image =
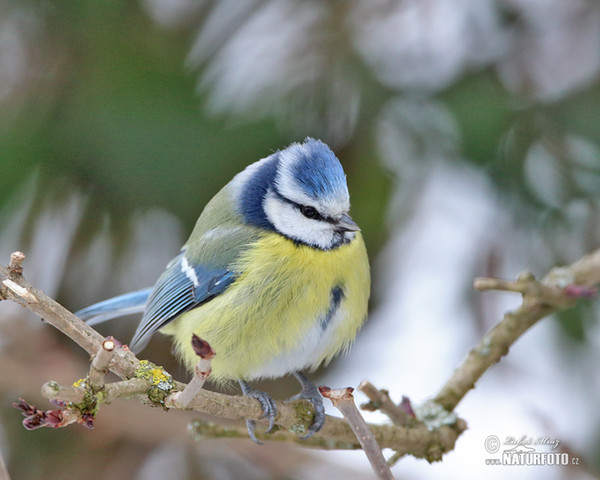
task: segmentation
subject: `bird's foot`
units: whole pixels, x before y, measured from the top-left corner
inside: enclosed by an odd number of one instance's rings
[[[325,422],[325,411],[322,397],[318,389],[305,375],[300,372],[292,373],[302,385],[302,391],[289,399],[290,401],[300,399],[304,399],[308,401],[313,405],[314,411],[314,416],[312,424],[308,428],[308,433],[300,439],[308,439],[322,428]]]
[[[275,417],[277,416],[277,408],[273,399],[265,392],[259,391],[252,388],[244,381],[239,380],[239,383],[244,395],[256,399],[260,402],[263,412],[260,418],[265,418],[266,416],[269,420],[269,427],[265,433],[270,433],[274,426]],[[256,421],[249,419],[246,422],[248,433],[251,439],[257,444],[262,445],[262,443],[256,437],[255,433],[256,427]]]

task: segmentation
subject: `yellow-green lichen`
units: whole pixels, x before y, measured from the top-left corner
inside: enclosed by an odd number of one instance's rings
[[[95,391],[88,382],[87,378],[81,378],[73,383],[72,387],[84,389],[84,396],[82,401],[77,403],[69,402],[69,406],[78,410],[84,415],[95,416],[99,410],[100,406],[106,399],[106,389],[103,387]]]
[[[96,396],[98,404],[99,405],[105,402],[105,401],[107,397],[107,393],[105,388],[102,388],[102,389],[97,392],[96,391]]]
[[[312,424],[314,416],[313,407],[309,402],[303,401],[298,401],[293,404],[293,406],[296,416],[297,421],[287,430],[298,435],[305,435],[308,431],[308,427]]]
[[[170,374],[167,373],[161,366],[157,366],[146,360],[142,360],[139,367],[134,374],[135,378],[141,378],[150,381],[150,385],[147,393],[148,397],[152,403],[164,406],[164,401],[167,395],[175,388],[175,384]]]
[[[84,389],[87,385],[86,380],[86,378],[80,378],[71,385],[74,387],[84,387]]]

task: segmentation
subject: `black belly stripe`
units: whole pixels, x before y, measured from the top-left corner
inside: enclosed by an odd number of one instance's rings
[[[342,300],[344,296],[344,292],[342,287],[338,285],[333,288],[330,293],[330,304],[329,309],[327,313],[320,321],[321,327],[323,331],[327,329]]]

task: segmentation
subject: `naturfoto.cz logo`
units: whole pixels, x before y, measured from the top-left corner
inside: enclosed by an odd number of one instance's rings
[[[567,452],[554,451],[560,444],[559,440],[546,437],[540,437],[536,438],[524,436],[517,438],[509,436],[502,442],[496,435],[489,435],[484,442],[485,450],[490,454],[499,454],[499,458],[485,458],[486,465],[529,466],[541,465],[548,466],[556,466],[579,465],[579,458],[570,456]]]

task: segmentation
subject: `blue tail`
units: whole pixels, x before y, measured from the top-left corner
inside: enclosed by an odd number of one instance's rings
[[[74,314],[90,325],[94,325],[119,317],[129,314],[140,313],[144,311],[146,302],[152,290],[151,288],[147,288],[115,297],[92,305],[76,312]]]

